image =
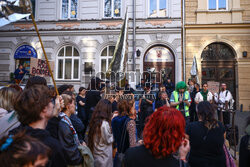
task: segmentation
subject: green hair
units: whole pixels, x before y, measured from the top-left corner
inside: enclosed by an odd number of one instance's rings
[[[176,91],[179,92],[180,89],[184,89],[186,91],[187,90],[187,86],[185,82],[183,81],[181,81],[177,83],[176,87]]]

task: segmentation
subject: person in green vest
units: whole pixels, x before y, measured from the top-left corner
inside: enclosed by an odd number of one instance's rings
[[[171,95],[170,102],[171,107],[175,107],[177,110],[181,111],[185,118],[187,124],[189,121],[190,116],[189,113],[189,107],[191,103],[191,100],[189,92],[187,90],[187,86],[185,82],[181,81],[177,83],[175,91],[173,91]]]

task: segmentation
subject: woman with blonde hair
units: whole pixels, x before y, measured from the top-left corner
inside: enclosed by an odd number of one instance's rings
[[[60,115],[61,119],[59,123],[58,130],[58,137],[61,145],[62,145],[67,164],[70,165],[79,165],[83,163],[83,158],[80,151],[78,150],[78,146],[81,145],[85,146],[85,143],[80,143],[77,133],[70,119],[70,115],[75,114],[75,98],[72,92],[68,92],[68,94],[62,94],[61,96],[64,101],[64,108],[62,108]]]
[[[5,87],[1,89],[0,90],[0,129],[0,138],[8,134],[9,131],[19,126],[20,124],[20,123],[17,118],[17,114],[14,110],[14,103],[16,98],[19,93],[16,89],[9,87]]]
[[[18,93],[14,88],[7,87],[3,87],[5,88],[0,89],[0,118],[12,111],[14,110],[14,106],[15,98],[17,97]]]

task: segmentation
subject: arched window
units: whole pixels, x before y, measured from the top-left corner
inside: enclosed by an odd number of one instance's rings
[[[175,79],[175,61],[174,56],[170,49],[162,45],[158,45],[160,46],[154,46],[149,49],[145,54],[144,61],[144,72],[150,73],[151,74],[151,78],[149,79],[156,79],[157,82],[163,82],[168,78],[170,78],[174,83]]]
[[[235,56],[231,48],[227,45],[223,43],[213,43],[205,47],[202,53],[202,59],[207,61],[222,60],[222,61],[229,60],[235,60]]]
[[[112,57],[114,53],[115,46],[106,46],[108,47],[104,48],[102,52],[100,57],[101,57],[100,61],[101,69],[102,75],[101,73],[101,78],[104,79],[105,77],[104,73],[106,73],[108,69],[108,67],[112,59]]]
[[[80,74],[79,76],[80,70],[80,56],[78,50],[73,46],[63,46],[58,53],[57,58],[57,79],[62,80],[79,80],[80,78]]]

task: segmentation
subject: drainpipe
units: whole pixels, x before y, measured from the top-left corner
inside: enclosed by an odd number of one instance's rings
[[[182,51],[183,55],[182,53],[183,59],[183,63],[182,61],[183,67],[183,81],[186,82],[186,66],[185,61],[186,63],[186,59],[185,55],[186,57],[185,51],[186,53],[186,48],[185,44],[186,40],[185,35],[185,0],[182,0],[182,40],[183,38],[182,43]]]
[[[132,11],[133,15],[133,71],[137,70],[136,69],[136,64],[135,60],[136,52],[136,33],[135,35],[136,27],[136,12],[135,14],[136,10],[136,0],[133,0],[133,13]]]

